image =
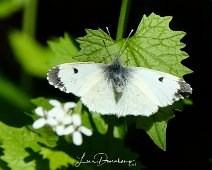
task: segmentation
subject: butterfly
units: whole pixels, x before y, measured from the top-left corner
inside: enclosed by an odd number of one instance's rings
[[[132,67],[124,66],[117,56],[112,63],[106,64],[87,62],[68,63],[59,65],[51,69],[47,75],[48,82],[55,87],[67,93],[71,93],[81,98],[82,103],[91,111],[98,112],[104,115],[117,115],[118,117],[130,115],[139,116],[137,115],[149,116],[157,112],[160,107],[165,107],[172,104],[177,101],[192,93],[192,89],[189,84],[177,77],[167,73],[151,69],[140,67]]]

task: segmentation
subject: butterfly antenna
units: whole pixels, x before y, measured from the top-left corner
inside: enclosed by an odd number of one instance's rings
[[[109,36],[111,37],[111,35],[108,27],[106,27],[106,30]]]
[[[106,45],[105,39],[104,41],[103,39],[104,46],[107,52],[110,57],[111,58],[112,58],[111,54],[110,54]],[[108,27],[106,27],[106,30],[113,44],[113,38],[112,40],[111,35]]]
[[[114,40],[112,38],[108,27],[106,27],[106,30],[112,42],[112,44]]]
[[[106,45],[105,40],[103,40],[104,46],[108,54],[110,55],[109,51],[108,50]]]
[[[125,46],[129,38],[133,32],[134,31],[132,28],[131,30],[124,42],[117,54],[116,58],[122,55],[125,50],[127,47],[128,46]]]

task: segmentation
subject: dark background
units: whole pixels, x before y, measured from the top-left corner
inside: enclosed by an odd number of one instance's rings
[[[191,98],[193,101],[193,106],[185,106],[184,110],[175,114],[175,118],[169,121],[167,132],[167,151],[160,150],[143,131],[131,127],[126,139],[126,145],[132,148],[132,150],[139,153],[141,163],[151,169],[212,169],[212,163],[210,163],[209,158],[212,158],[212,133],[211,128],[212,120],[211,111],[209,108],[211,89],[211,70],[212,64],[211,60],[212,54],[212,46],[211,42],[212,36],[212,1],[208,0],[195,1],[193,0],[132,0],[131,8],[126,32],[126,36],[132,28],[136,29],[140,21],[143,14],[149,15],[153,12],[161,16],[173,16],[170,26],[172,30],[186,31],[187,35],[181,41],[187,45],[183,50],[187,52],[190,57],[182,62],[186,66],[193,70],[193,73],[184,77],[187,82],[193,87],[193,94]],[[42,44],[46,45],[46,41],[53,37],[62,36],[66,32],[75,37],[85,36],[85,28],[95,29],[109,27],[112,37],[115,38],[116,31],[121,3],[121,0],[106,0],[108,1],[94,0],[89,1],[81,0],[76,1],[62,0],[40,0],[38,9],[37,28],[36,37]],[[9,58],[2,58],[0,64],[0,71],[5,75],[17,81],[20,67],[11,56],[10,52],[7,52],[7,42],[1,52]],[[6,34],[11,27],[21,28],[21,21],[22,13],[19,12],[8,19],[2,20],[0,23],[2,27],[0,34],[2,41],[6,38]],[[39,91],[34,92],[33,96],[36,97],[40,95],[51,95],[46,90],[48,86],[47,82],[39,80],[35,78],[34,82]]]

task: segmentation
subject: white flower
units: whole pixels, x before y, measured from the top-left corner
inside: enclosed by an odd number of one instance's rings
[[[80,145],[82,144],[82,134],[80,133],[82,133],[87,136],[91,136],[92,135],[92,131],[86,127],[84,126],[80,126],[77,130],[73,132],[73,142],[74,144],[79,146]]]
[[[49,100],[49,102],[53,107],[51,110],[47,111],[45,110],[41,107],[36,108],[35,111],[36,114],[41,117],[33,123],[33,128],[37,129],[43,127],[44,125],[48,125],[55,131],[57,135],[61,136],[66,135],[72,135],[73,139],[73,143],[76,145],[81,145],[83,141],[82,137],[82,133],[83,134],[87,136],[91,136],[92,135],[92,131],[86,127],[82,125],[81,117],[80,114],[74,114],[72,113],[73,109],[76,105],[76,104],[72,102],[68,102],[63,104],[56,100]]]
[[[76,106],[76,104],[72,102],[68,102],[62,105],[59,101],[55,100],[50,100],[49,103],[54,106],[48,113],[48,115],[47,124],[51,126],[53,129],[59,136],[71,134],[74,130],[71,123],[72,123],[71,112],[73,110],[70,110]]]
[[[41,107],[37,107],[35,110],[35,112],[38,116],[42,117],[40,118],[34,122],[32,126],[34,127],[32,128],[38,129],[42,127],[46,124],[46,119],[47,111],[45,110]]]
[[[81,124],[81,118],[79,114],[73,114],[72,118],[73,120],[73,126],[75,127],[75,131],[73,133],[73,142],[74,144],[79,146],[80,145],[82,144],[82,136],[81,132],[82,133],[87,136],[91,136],[92,135],[92,131],[86,127],[82,125]]]

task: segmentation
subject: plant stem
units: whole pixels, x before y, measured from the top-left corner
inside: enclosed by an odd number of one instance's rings
[[[37,11],[38,0],[25,0],[25,5],[23,15],[23,19],[22,28],[23,32],[33,37],[35,36],[36,25],[36,21]]]
[[[123,35],[125,31],[128,18],[129,11],[131,2],[131,0],[122,0],[122,3],[120,13],[118,24],[116,37],[116,41],[122,39],[123,37]]]
[[[38,0],[25,0],[25,4],[23,13],[22,28],[22,32],[33,38],[35,37],[36,27],[37,9],[38,4]],[[32,91],[32,79],[30,75],[28,75],[23,69],[21,76],[21,85],[23,89],[29,93],[33,92]]]

